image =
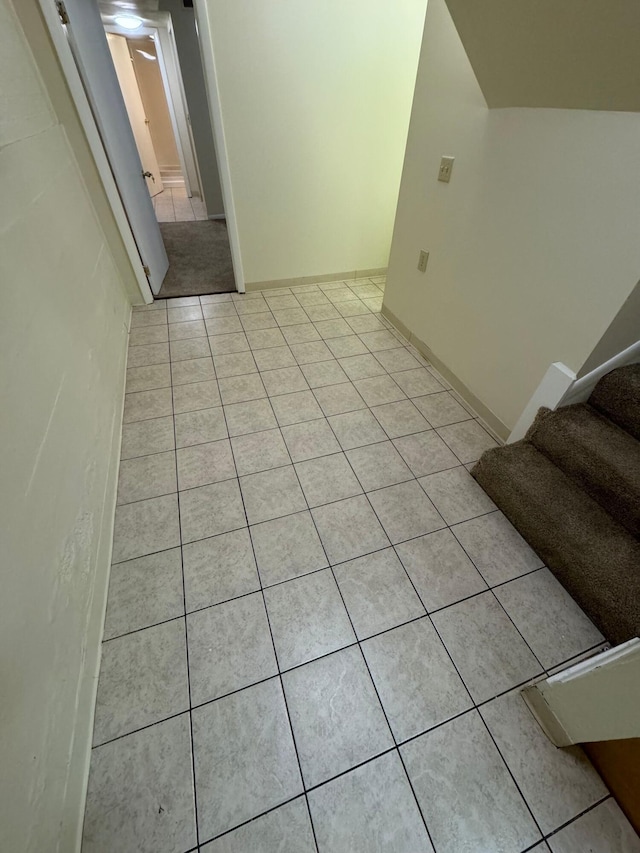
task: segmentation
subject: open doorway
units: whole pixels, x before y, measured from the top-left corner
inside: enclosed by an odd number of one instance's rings
[[[102,13],[110,52],[146,178],[147,188],[151,197],[158,222],[194,221],[207,220],[209,216],[204,199],[197,158],[184,101],[180,65],[175,61],[172,40],[167,26],[149,27],[137,24],[138,17]],[[215,219],[224,219],[222,200],[215,199],[211,202]],[[129,28],[118,24],[119,20],[132,23]]]
[[[206,200],[201,176],[171,13],[163,10],[149,11],[147,3],[139,8],[128,1],[125,12],[118,2],[100,4],[100,11],[111,56],[142,165],[143,173],[169,261],[168,271],[157,296],[163,298],[190,296],[236,289],[223,204],[219,187],[213,182]],[[209,159],[215,156],[212,144],[208,152]],[[175,14],[191,14],[184,7]]]
[[[222,197],[218,166],[193,9],[172,0],[109,0],[65,0],[62,23],[124,210],[153,294],[157,299],[227,292],[237,289]],[[180,40],[174,27],[174,14],[180,23]]]

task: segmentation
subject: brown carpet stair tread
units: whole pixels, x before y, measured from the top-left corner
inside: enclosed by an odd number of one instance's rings
[[[527,440],[485,452],[473,470],[472,474],[606,637],[615,645],[640,634],[640,542],[615,520],[573,480]]]
[[[610,514],[636,536],[640,534],[640,442],[588,404],[580,404],[561,408],[556,411],[541,408],[526,438]]]
[[[612,371],[600,380],[590,398],[589,403],[607,417],[635,438],[640,441],[640,364],[625,366]]]
[[[540,409],[524,440],[485,452],[471,473],[610,642],[618,644],[640,634],[640,364],[619,367],[599,380],[587,403],[564,407],[555,410]]]

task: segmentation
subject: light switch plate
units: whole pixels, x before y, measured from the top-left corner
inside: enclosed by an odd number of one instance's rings
[[[417,267],[419,271],[423,273],[426,272],[427,265],[429,257],[429,252],[427,251],[421,250],[419,255],[419,259]]]
[[[442,156],[438,176],[439,181],[448,183],[450,180],[455,157],[449,156]]]

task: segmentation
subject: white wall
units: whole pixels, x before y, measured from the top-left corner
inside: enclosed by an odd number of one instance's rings
[[[0,175],[0,277],[2,297],[0,316],[0,529],[2,576],[0,603],[1,692],[0,723],[0,850],[33,853],[75,850],[90,743],[91,716],[111,544],[129,307],[124,284],[133,282],[133,271],[120,273],[57,110],[43,84],[10,0],[0,0]],[[21,0],[20,12],[37,24],[33,0]],[[51,49],[41,37],[38,61],[51,61]],[[46,82],[61,92],[54,75]]]
[[[202,0],[210,20],[245,278],[248,283],[386,267],[415,77],[426,0],[308,0],[302,4],[297,0]]]
[[[640,220],[640,114],[526,109],[488,110],[443,0],[430,0],[428,10],[390,261],[385,305],[494,415],[504,434],[512,427],[551,362],[560,360],[577,373],[638,280],[640,254],[637,225]],[[450,185],[436,181],[441,154],[456,157]],[[418,252],[423,248],[431,252],[426,276],[417,271]]]

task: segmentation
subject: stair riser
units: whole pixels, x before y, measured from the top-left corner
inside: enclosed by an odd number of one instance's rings
[[[591,395],[589,403],[636,439],[640,441],[640,363],[619,368],[606,375],[599,381]]]
[[[635,536],[640,535],[640,443],[589,406],[582,404],[553,411],[541,409],[526,437],[538,450],[544,454],[582,489],[595,500],[617,521],[626,527]]]
[[[525,441],[486,452],[471,473],[611,643],[621,643],[640,633],[640,542],[609,516],[601,506],[592,499],[529,442]]]

